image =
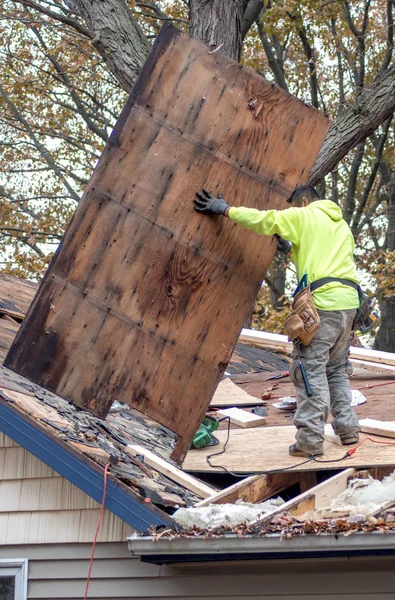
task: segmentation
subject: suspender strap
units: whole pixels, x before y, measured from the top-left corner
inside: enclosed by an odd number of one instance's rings
[[[361,288],[358,284],[351,280],[347,279],[332,277],[325,277],[315,281],[310,284],[310,289],[312,293],[318,288],[332,282],[338,282],[344,285],[350,286],[360,293]]]

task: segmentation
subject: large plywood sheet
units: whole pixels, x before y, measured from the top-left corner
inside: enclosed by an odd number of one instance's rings
[[[285,200],[294,188],[306,180],[327,131],[328,119],[253,72],[217,53],[211,54],[206,46],[166,24],[162,30],[125,107],[20,332],[5,362],[8,367],[102,417],[116,398],[131,405],[165,425],[180,436],[174,456],[179,458],[185,453],[227,365],[246,316],[274,254],[277,241],[248,232],[221,217],[205,217],[193,211],[194,192],[204,187],[223,194],[231,204],[263,208],[286,208]]]
[[[365,441],[350,458],[343,458],[350,447],[340,446],[328,441],[324,441],[324,455],[309,462],[300,457],[293,457],[288,454],[288,448],[295,440],[296,428],[292,426],[265,427],[253,429],[231,429],[229,441],[224,454],[210,458],[211,466],[207,461],[207,457],[215,452],[221,452],[227,437],[227,431],[216,431],[215,435],[221,443],[215,448],[206,448],[189,452],[182,466],[185,471],[194,472],[224,472],[224,469],[235,473],[263,473],[274,470],[292,472],[314,471],[332,469],[341,469],[351,467],[364,467],[395,466],[395,447],[390,439],[388,444],[383,444],[384,438],[379,436],[360,434],[361,441],[367,438],[380,442]]]

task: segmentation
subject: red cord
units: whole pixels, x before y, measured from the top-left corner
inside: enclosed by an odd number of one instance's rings
[[[369,441],[373,443],[380,444],[391,445],[395,445],[395,440],[394,442],[388,441],[381,441],[375,440],[369,437],[367,437],[354,447],[349,450],[346,454],[346,456],[350,457],[356,452],[359,447],[363,445],[366,441]]]
[[[93,542],[88,573],[84,597],[84,600],[87,600],[88,592],[93,564],[93,561],[96,543],[104,511],[105,500],[106,496],[107,480],[108,470],[110,466],[110,462],[105,466],[104,475],[103,493],[100,512],[97,524]]]

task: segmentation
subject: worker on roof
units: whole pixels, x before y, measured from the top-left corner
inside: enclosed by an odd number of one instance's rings
[[[296,442],[289,447],[289,453],[293,456],[319,456],[323,454],[324,428],[330,409],[333,416],[332,427],[345,446],[357,443],[360,430],[357,417],[351,407],[351,393],[346,367],[351,332],[359,301],[356,266],[353,258],[354,240],[350,229],[344,220],[340,207],[331,201],[321,199],[315,188],[308,185],[296,188],[287,201],[292,206],[284,210],[260,210],[243,207],[230,207],[219,193],[218,199],[206,190],[197,193],[194,210],[209,215],[222,215],[243,226],[265,236],[276,234],[292,243],[292,260],[296,266],[299,280],[306,273],[310,284],[329,277],[333,280],[327,283],[320,281],[311,298],[319,316],[320,327],[308,345],[298,344],[298,352],[295,345],[292,354],[293,362],[290,368],[290,376],[296,388],[297,407],[294,422],[297,429]],[[309,398],[303,379],[298,354],[307,373],[312,394]]]

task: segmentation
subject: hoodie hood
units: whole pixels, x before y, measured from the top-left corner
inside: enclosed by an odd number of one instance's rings
[[[318,209],[322,211],[326,214],[334,221],[338,221],[343,218],[343,214],[341,208],[331,200],[317,200],[308,205],[308,208],[314,209]]]

